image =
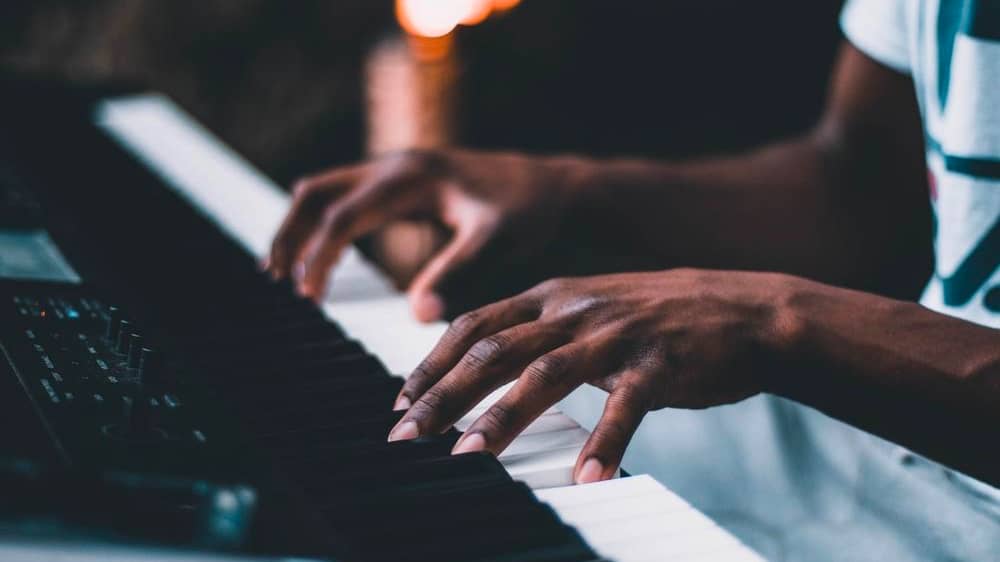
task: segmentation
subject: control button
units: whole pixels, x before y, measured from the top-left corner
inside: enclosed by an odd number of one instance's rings
[[[168,435],[166,431],[156,426],[156,416],[157,408],[152,407],[151,403],[142,393],[135,397],[122,396],[122,418],[120,422],[103,426],[102,431],[106,436],[132,444],[149,445],[168,439]]]
[[[128,350],[129,337],[132,332],[132,323],[127,320],[121,320],[119,323],[119,328],[116,349],[117,353],[122,354],[126,354]]]
[[[111,344],[116,344],[118,337],[119,323],[121,320],[121,310],[113,305],[108,308],[108,315],[105,334],[105,340]]]
[[[142,384],[154,387],[161,387],[167,383],[162,354],[152,348],[142,347],[139,368],[139,379]]]
[[[143,339],[141,335],[133,333],[129,337],[129,342],[127,366],[131,369],[138,369],[141,363],[141,356]]]
[[[131,434],[136,435],[144,435],[149,433],[153,427],[153,412],[149,402],[140,396],[135,398],[127,396],[122,396],[123,410],[123,420],[122,427]]]

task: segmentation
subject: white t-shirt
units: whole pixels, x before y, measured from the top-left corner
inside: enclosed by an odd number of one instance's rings
[[[931,308],[979,323],[1000,328],[1000,2],[993,0],[850,0],[842,14],[842,27],[846,36],[858,48],[877,61],[913,76],[925,126],[929,175],[937,224],[936,245],[937,269],[922,302]]]
[[[792,401],[764,395],[737,404],[703,411],[665,410],[649,414],[634,438],[622,466],[631,472],[652,474],[771,560],[825,562],[941,560],[1000,561],[1000,491]],[[873,59],[913,77],[926,127],[928,169],[937,224],[936,239],[937,271],[922,300],[927,307],[1000,329],[1000,19],[1000,0],[848,0],[840,21],[847,39]],[[593,389],[577,391],[561,407],[590,428],[598,420],[606,395]],[[982,447],[1000,448],[1000,443],[983,443]]]

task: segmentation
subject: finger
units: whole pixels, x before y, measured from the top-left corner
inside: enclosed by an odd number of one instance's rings
[[[459,316],[451,325],[426,358],[418,365],[407,379],[399,394],[394,409],[399,410],[406,409],[420,398],[424,393],[455,367],[462,358],[477,341],[508,328],[535,320],[538,316],[539,310],[536,302],[519,296],[515,296]]]
[[[524,368],[536,358],[562,345],[567,336],[537,323],[529,323],[516,326],[484,338],[471,347],[467,353],[451,371],[417,400],[390,435],[390,440],[401,435],[410,435],[415,428],[417,435],[435,434],[447,429],[496,389],[518,376]],[[398,433],[397,428],[404,428]]]
[[[327,207],[319,227],[312,236],[302,259],[302,270],[298,288],[304,296],[320,297],[325,291],[331,268],[346,246],[388,222],[430,204],[427,195],[428,181],[418,175],[389,173],[359,186],[344,198]]]
[[[295,184],[290,208],[272,243],[269,255],[266,261],[266,267],[276,279],[290,276],[292,264],[296,261],[306,242],[317,226],[327,203],[346,193],[360,177],[361,167],[350,167],[334,170],[320,175],[304,178]]]
[[[442,319],[445,312],[444,296],[438,290],[439,281],[444,277],[456,271],[472,269],[481,261],[481,253],[489,238],[489,230],[485,227],[473,227],[457,231],[449,243],[428,262],[411,283],[408,290],[411,308],[416,318],[424,323]]]
[[[609,395],[602,416],[581,452],[574,470],[574,481],[579,484],[594,482],[611,478],[618,469],[628,444],[648,410],[648,395],[642,381],[643,373],[631,372],[622,376],[619,383]]]
[[[591,363],[589,345],[582,342],[573,342],[538,357],[527,366],[511,390],[486,411],[469,427],[453,449],[454,454],[485,450],[499,454],[533,421],[549,408],[566,396],[586,380],[593,367]]]

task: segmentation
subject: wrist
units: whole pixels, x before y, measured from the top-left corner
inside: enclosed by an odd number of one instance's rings
[[[578,200],[589,199],[599,188],[598,176],[597,172],[598,164],[593,160],[583,157],[571,155],[562,155],[546,158],[546,164],[549,184],[553,186],[567,199]]]
[[[770,289],[767,293],[764,306],[767,311],[757,333],[758,342],[765,358],[761,371],[761,382],[764,391],[774,394],[784,395],[789,382],[788,377],[801,369],[808,345],[807,338],[809,317],[805,309],[807,303],[815,299],[823,288],[820,284],[801,278],[785,274],[767,273],[765,282]]]

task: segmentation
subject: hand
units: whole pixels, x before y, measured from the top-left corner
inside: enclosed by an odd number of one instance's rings
[[[565,218],[570,196],[567,179],[574,162],[569,159],[542,159],[510,154],[488,154],[453,150],[437,152],[408,152],[395,154],[360,165],[336,169],[302,180],[295,186],[292,207],[276,237],[265,266],[278,279],[294,273],[300,294],[319,299],[325,292],[331,267],[348,244],[397,219],[430,220],[453,232],[450,241],[426,263],[409,288],[412,308],[418,319],[428,321],[443,318],[449,305],[448,287],[467,287],[492,274],[502,273],[501,267],[544,258],[545,248]]]
[[[548,281],[522,294],[462,315],[406,382],[397,400],[397,409],[410,408],[390,434],[390,441],[436,433],[447,429],[497,387],[516,379],[512,389],[471,425],[455,447],[455,453],[483,450],[499,453],[540,414],[586,382],[610,393],[602,416],[578,460],[573,477],[580,483],[608,478],[616,471],[627,445],[646,412],[665,407],[700,408],[739,401],[765,389],[761,375],[795,325],[780,308],[789,287],[804,281],[777,274],[675,270],[663,272],[624,274]]]

